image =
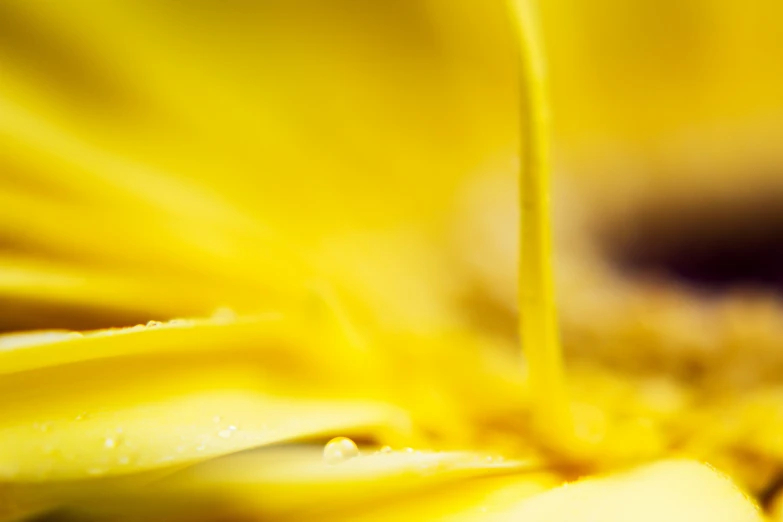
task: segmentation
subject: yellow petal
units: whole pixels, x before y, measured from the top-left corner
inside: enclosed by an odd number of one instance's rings
[[[691,461],[665,461],[601,479],[588,479],[556,489],[531,499],[505,512],[492,516],[489,520],[524,520],[532,522],[550,522],[584,520],[599,520],[610,522],[633,520],[643,522],[708,520],[712,521],[741,522],[761,521],[762,517],[756,506],[727,479],[708,467]]]
[[[85,500],[75,508],[100,513],[121,513],[130,520],[171,519],[218,519],[228,513],[241,514],[252,519],[299,518],[313,515],[325,520],[349,518],[358,513],[371,518],[377,506],[388,509],[394,506],[414,506],[431,514],[444,513],[501,490],[508,492],[512,484],[516,501],[524,494],[529,495],[553,486],[558,479],[542,470],[538,463],[504,461],[481,454],[462,452],[422,452],[409,449],[393,451],[372,451],[378,448],[364,449],[362,455],[338,464],[325,464],[322,447],[294,446],[273,448],[212,461],[175,474],[123,497]]]
[[[706,466],[690,461],[665,461],[603,478],[590,478],[542,492],[542,481],[537,492],[523,475],[510,476],[486,489],[475,483],[470,483],[470,492],[456,484],[449,490],[430,495],[424,494],[417,498],[409,498],[370,509],[357,515],[354,520],[382,521],[403,520],[440,520],[455,521],[472,520],[546,522],[570,522],[588,520],[598,520],[606,522],[643,521],[683,521],[702,520],[736,522],[759,522],[763,519],[755,505],[727,479]]]
[[[362,382],[368,360],[347,345],[330,341],[328,330],[309,330],[318,343],[295,334],[305,329],[278,319],[251,320],[183,322],[80,335],[49,333],[30,338],[15,336],[1,338],[6,346],[0,353],[0,396],[7,397],[0,425],[0,477],[6,480],[31,481],[77,479],[84,477],[122,474],[177,465],[265,444],[318,435],[353,434],[392,440],[409,429],[406,415],[389,405],[371,400],[372,394],[348,393]]]

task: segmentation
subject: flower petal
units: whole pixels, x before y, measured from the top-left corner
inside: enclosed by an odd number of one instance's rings
[[[406,413],[374,399],[370,388],[366,394],[355,392],[374,375],[366,370],[371,361],[344,342],[335,342],[329,331],[310,325],[310,330],[275,318],[230,321],[216,320],[96,332],[81,337],[70,334],[39,334],[31,339],[12,335],[0,338],[7,347],[0,352],[0,396],[6,398],[0,425],[0,478],[19,481],[70,480],[95,476],[123,474],[178,465],[266,444],[317,435],[356,434],[389,441],[410,429]],[[37,344],[25,347],[26,340]]]
[[[664,461],[627,472],[598,479],[588,479],[556,489],[531,499],[504,513],[499,513],[489,520],[524,520],[532,522],[550,522],[584,520],[600,520],[608,522],[634,520],[639,522],[668,520],[673,521],[704,520],[734,522],[753,522],[763,520],[757,507],[726,478],[708,467],[692,461]]]
[[[462,452],[423,452],[407,450],[366,454],[338,464],[325,464],[321,445],[271,448],[212,461],[175,474],[132,492],[103,499],[86,499],[71,506],[75,511],[106,516],[118,512],[130,520],[219,520],[228,515],[237,515],[241,519],[285,519],[317,516],[320,520],[349,519],[358,514],[371,520],[376,512],[413,513],[415,519],[423,513],[442,514],[467,505],[472,507],[476,500],[504,490],[508,499],[518,500],[522,496],[540,492],[557,484],[558,479],[540,468],[537,463],[494,460],[482,454]],[[395,506],[404,506],[400,512]]]

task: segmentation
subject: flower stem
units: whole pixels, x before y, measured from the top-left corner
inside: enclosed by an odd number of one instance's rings
[[[533,422],[542,437],[559,448],[568,446],[573,436],[573,424],[566,389],[562,354],[559,343],[556,309],[554,300],[550,203],[549,115],[548,110],[546,70],[538,30],[538,24],[532,0],[509,0],[519,44],[519,59],[521,84],[521,105],[522,157],[520,177],[520,231],[519,290],[520,338],[527,357],[530,384],[533,395]]]

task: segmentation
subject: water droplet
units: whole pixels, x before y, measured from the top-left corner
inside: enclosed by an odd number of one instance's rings
[[[359,456],[360,452],[356,444],[351,439],[344,437],[336,437],[329,441],[324,448],[324,459],[327,464],[337,464]]]
[[[229,429],[219,430],[218,435],[220,437],[226,439],[230,438],[233,433],[233,431]]]
[[[130,463],[130,457],[127,455],[121,455],[117,460],[118,464],[122,465],[126,465]]]
[[[238,428],[234,425],[229,425],[227,429],[231,431],[236,431],[237,429]]]
[[[408,447],[403,449],[404,452],[407,453],[411,454],[415,452],[414,451],[412,448]]]
[[[393,451],[391,447],[387,445],[385,446],[384,446],[380,449],[380,453],[385,454],[392,453]]]
[[[147,322],[146,327],[149,328],[156,328],[162,326],[163,324],[162,322],[154,320],[151,320]]]
[[[108,449],[113,449],[117,446],[117,441],[113,438],[110,437],[105,439],[104,443],[104,447]]]
[[[198,451],[200,452],[205,450],[206,448],[206,444],[202,443],[196,447],[196,451]]]

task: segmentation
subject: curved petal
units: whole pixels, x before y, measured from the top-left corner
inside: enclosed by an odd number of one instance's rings
[[[307,335],[296,334],[303,326],[273,318],[240,320],[185,321],[82,335],[58,332],[0,338],[6,348],[0,350],[0,396],[5,397],[4,413],[0,421],[0,477],[7,481],[71,480],[93,476],[123,474],[177,465],[257,446],[317,435],[356,433],[378,439],[396,440],[410,428],[406,413],[381,402],[373,402],[371,389],[362,388],[372,377],[372,360],[345,343],[335,343],[329,331],[311,327]]]
[[[608,522],[635,520],[640,522],[665,520],[676,521],[704,520],[734,522],[755,522],[763,520],[756,506],[727,479],[706,466],[690,461],[664,461],[627,472],[600,479],[590,479],[567,485],[529,500],[506,512],[490,518],[490,520],[527,520],[533,522],[551,522],[598,519]]]
[[[393,507],[415,505],[419,511],[431,514],[446,513],[458,506],[472,505],[477,499],[513,485],[517,500],[524,494],[531,495],[557,485],[558,479],[533,462],[502,461],[479,453],[457,452],[423,452],[411,450],[379,451],[365,450],[363,455],[338,464],[325,464],[322,446],[294,446],[273,448],[212,461],[172,475],[135,491],[103,499],[87,499],[72,506],[75,511],[103,515],[119,513],[128,520],[212,520],[231,515],[249,519],[299,519],[316,516],[322,520],[349,519],[356,514],[372,521],[374,512],[388,509],[399,514]]]

